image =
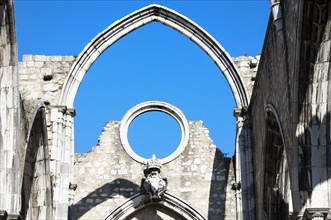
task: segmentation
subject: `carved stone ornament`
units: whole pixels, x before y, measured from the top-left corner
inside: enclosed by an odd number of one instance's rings
[[[160,173],[161,173],[161,162],[153,155],[151,159],[147,161],[145,170],[144,171],[144,178],[142,178],[141,183],[141,191],[145,193],[145,197],[144,202],[146,204],[151,202],[155,203],[159,202],[162,198],[163,195],[166,190],[167,186],[168,183],[167,178],[163,178]]]

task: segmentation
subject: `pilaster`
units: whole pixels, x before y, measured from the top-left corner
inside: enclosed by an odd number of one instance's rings
[[[72,154],[73,150],[73,118],[75,114],[74,109],[69,109],[65,106],[51,106],[51,123],[52,125],[51,130],[53,138],[50,148],[51,150],[51,160],[50,165],[52,177],[53,191],[53,195],[54,211],[53,215],[55,219],[67,219],[68,215],[69,187],[72,176],[72,168],[73,158]]]
[[[253,175],[253,169],[251,143],[251,133],[249,125],[249,115],[245,109],[237,109],[237,107],[234,111],[234,115],[236,118],[236,124],[237,128],[236,137],[236,185],[240,187],[235,187],[237,192],[236,191],[237,199],[237,219],[242,219],[246,220],[251,219],[255,219],[255,199]]]

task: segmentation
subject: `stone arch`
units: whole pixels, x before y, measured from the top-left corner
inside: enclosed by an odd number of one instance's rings
[[[28,136],[26,147],[22,185],[21,192],[21,213],[22,219],[52,219],[52,199],[51,180],[49,166],[49,154],[47,144],[47,135],[45,113],[45,107],[40,105],[39,105],[32,114],[32,118],[30,126],[28,129]]]
[[[289,213],[292,208],[289,171],[286,148],[282,126],[276,108],[271,104],[267,104],[265,108],[265,118],[266,122],[265,139],[265,157],[264,180],[263,206],[265,219],[286,219],[289,217]]]
[[[163,200],[155,205],[162,207],[169,210],[174,213],[179,217],[183,219],[192,220],[206,220],[207,218],[202,215],[202,214],[185,202],[174,195],[167,192],[163,195]],[[152,204],[148,204],[146,205],[142,202],[145,194],[139,193],[127,200],[110,213],[110,214],[103,219],[108,220],[122,220],[126,219],[131,216]]]
[[[155,21],[174,29],[180,33],[187,37],[200,47],[215,63],[224,75],[229,84],[235,99],[237,108],[241,108],[243,106],[248,106],[249,100],[249,96],[242,79],[230,56],[216,40],[203,29],[193,22],[184,16],[174,11],[159,5],[153,4],[136,11],[117,21],[95,37],[83,50],[77,58],[70,71],[61,94],[60,104],[72,108],[77,91],[84,76],[94,62],[106,49],[126,35],[135,30],[143,26]]]

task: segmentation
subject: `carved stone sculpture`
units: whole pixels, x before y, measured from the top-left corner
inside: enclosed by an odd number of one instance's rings
[[[142,178],[141,185],[141,191],[145,193],[146,196],[144,200],[144,203],[148,203],[152,202],[155,203],[159,202],[162,198],[163,193],[166,191],[167,185],[167,178],[163,178],[160,173],[161,173],[161,164],[159,160],[153,155],[151,159],[147,161],[146,168],[144,171],[144,178]]]

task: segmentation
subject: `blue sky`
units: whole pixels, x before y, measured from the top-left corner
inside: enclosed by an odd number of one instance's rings
[[[159,23],[151,23],[124,37],[101,55],[88,72],[79,89],[74,103],[77,113],[75,120],[75,152],[87,152],[96,144],[103,127],[110,120],[120,121],[127,110],[144,101],[153,100],[165,101],[176,106],[182,110],[188,120],[202,120],[210,132],[211,137],[222,152],[233,156],[235,139],[234,99],[225,78],[209,57],[197,46],[188,39],[177,32]],[[43,55],[78,55],[89,41],[115,21],[141,8],[154,3],[162,5],[178,12],[192,20],[214,37],[233,58],[245,54],[255,56],[261,52],[270,10],[270,4],[268,0],[252,1],[223,1],[219,0],[205,1],[125,1],[106,1],[69,0],[65,1],[47,0],[30,1],[26,0],[15,0],[15,6],[19,61],[24,54]],[[174,119],[160,112],[150,112],[137,117],[129,127],[129,141],[135,152],[144,157],[150,157],[153,152],[161,158],[170,154],[177,146],[180,140],[180,130]]]

